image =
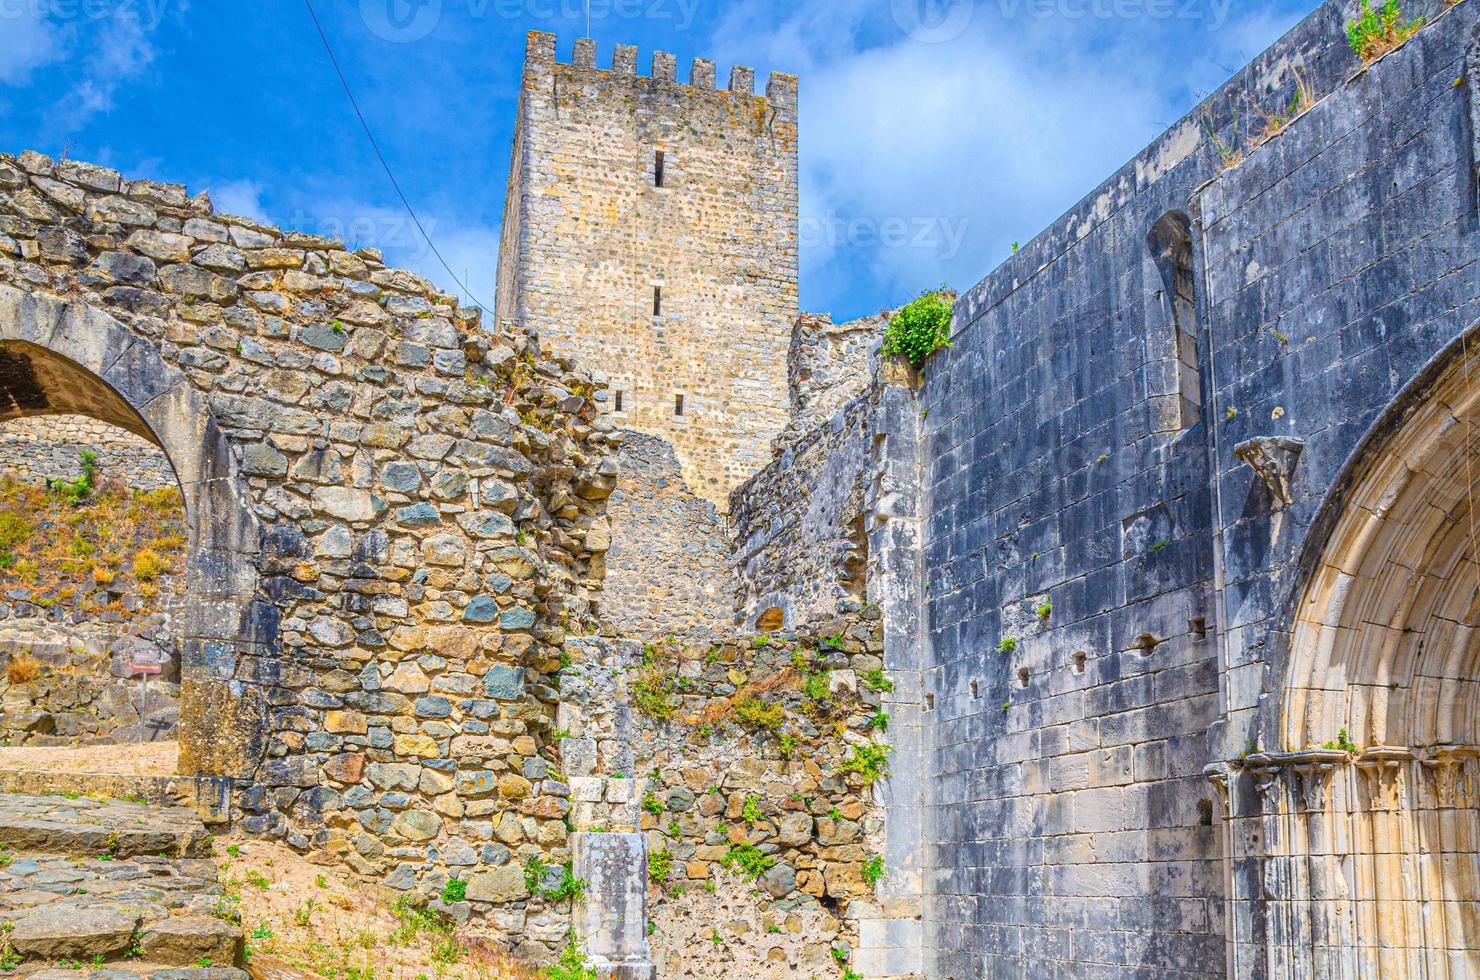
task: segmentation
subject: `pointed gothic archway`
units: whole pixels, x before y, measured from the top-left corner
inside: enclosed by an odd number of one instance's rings
[[[51,414],[81,414],[122,427],[160,446],[169,460],[184,496],[187,528],[186,597],[180,625],[181,670],[180,775],[202,779],[198,800],[204,806],[221,807],[231,780],[251,777],[262,757],[267,729],[267,704],[260,687],[274,668],[278,626],[276,609],[260,594],[256,558],[259,548],[259,528],[238,476],[236,460],[204,397],[160,355],[157,345],[92,305],[0,286],[0,420]]]
[[[1288,662],[1273,739],[1278,749],[1250,758],[1263,799],[1266,862],[1263,876],[1269,975],[1459,978],[1480,975],[1480,633],[1480,566],[1477,561],[1480,519],[1473,506],[1480,489],[1480,356],[1473,337],[1456,343],[1405,391],[1355,454],[1315,527],[1293,611]]]

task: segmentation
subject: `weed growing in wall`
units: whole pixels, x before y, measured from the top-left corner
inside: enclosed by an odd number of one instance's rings
[[[1361,14],[1355,20],[1348,22],[1346,29],[1349,42],[1354,53],[1365,63],[1370,63],[1398,47],[1415,34],[1426,23],[1422,17],[1409,21],[1404,21],[1399,0],[1385,0],[1380,10],[1372,10],[1371,0],[1362,0]]]
[[[880,778],[888,774],[888,754],[891,750],[889,746],[875,743],[854,744],[852,755],[841,764],[840,771],[857,773],[862,776],[865,787],[870,786]]]
[[[557,962],[544,968],[542,973],[545,980],[597,980],[597,972],[588,963],[578,944],[573,939],[562,952]]]
[[[895,688],[894,683],[888,679],[882,668],[875,668],[861,672],[859,679],[869,691],[876,693],[892,693]]]
[[[761,852],[753,843],[745,842],[732,846],[719,861],[727,869],[740,874],[748,880],[755,881],[775,864],[775,859]]]
[[[883,352],[887,354],[903,354],[918,370],[932,353],[942,348],[951,346],[950,329],[953,307],[949,287],[943,286],[938,290],[926,292],[894,314],[891,318],[885,332]]]
[[[736,703],[734,709],[736,718],[743,726],[771,732],[779,731],[787,717],[785,709],[781,705],[754,698],[747,698]]]
[[[673,857],[671,852],[666,848],[648,854],[648,874],[651,881],[659,883],[664,883],[671,873]]]

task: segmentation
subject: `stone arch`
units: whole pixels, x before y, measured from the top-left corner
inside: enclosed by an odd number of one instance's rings
[[[180,774],[205,779],[211,803],[220,804],[231,780],[251,777],[262,757],[266,731],[266,704],[259,687],[275,658],[278,618],[272,604],[260,595],[256,558],[259,548],[259,526],[238,475],[235,458],[204,397],[177,368],[165,362],[155,344],[92,305],[0,286],[0,420],[48,414],[81,414],[117,425],[158,444],[170,461],[184,497],[188,538],[186,601],[180,624],[181,662]]]
[[[1352,457],[1314,527],[1292,609],[1289,652],[1271,740],[1279,749],[1250,759],[1268,797],[1263,812],[1283,821],[1271,834],[1272,854],[1282,852],[1306,867],[1298,892],[1271,916],[1292,916],[1289,929],[1272,922],[1272,956],[1291,957],[1270,967],[1290,967],[1309,950],[1315,967],[1331,975],[1474,976],[1480,968],[1480,719],[1480,565],[1477,560],[1480,518],[1471,505],[1480,486],[1475,424],[1480,418],[1480,352],[1473,337],[1457,342],[1405,391]]]

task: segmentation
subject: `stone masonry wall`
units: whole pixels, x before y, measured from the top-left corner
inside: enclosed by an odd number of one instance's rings
[[[192,508],[190,583],[182,656],[182,765],[230,766],[238,825],[340,861],[383,886],[432,897],[451,874],[468,880],[468,912],[541,956],[564,944],[570,904],[529,895],[523,865],[532,856],[557,866],[568,859],[565,785],[547,776],[556,693],[547,678],[559,667],[565,627],[588,623],[600,584],[596,558],[609,536],[603,510],[617,473],[610,420],[597,414],[597,379],[559,359],[539,360],[533,339],[514,330],[495,336],[418,276],[385,267],[375,251],[348,252],[336,242],[214,214],[207,198],[89,165],[30,154],[0,157],[0,373],[9,403],[35,411],[75,410],[79,402],[136,432],[159,432]],[[220,731],[225,718],[231,736],[194,745],[190,733]],[[231,550],[199,552],[203,540],[227,542]]]
[[[169,615],[152,615],[127,627],[60,628],[49,621],[13,621],[0,626],[0,742],[6,745],[59,746],[139,743],[174,739],[177,735],[180,685],[178,649],[171,636]],[[149,678],[147,693],[132,666],[141,661],[160,664],[161,671]]]
[[[735,67],[728,91],[715,89],[713,63],[696,59],[688,84],[675,83],[673,56],[655,52],[651,78],[635,74],[636,49],[618,45],[611,70],[597,70],[594,42],[578,39],[572,65],[555,62],[555,37],[533,32],[529,40],[506,207],[497,317],[537,330],[547,351],[575,357],[610,374],[609,408],[620,426],[660,436],[673,443],[691,489],[724,509],[729,491],[767,463],[771,442],[787,421],[786,349],[797,314],[796,87],[792,76],[772,75],[764,97],[756,97],[752,70]],[[657,153],[663,153],[662,180],[658,187]]]
[[[790,419],[778,442],[778,447],[789,446],[842,409],[846,403],[864,392],[874,374],[871,362],[877,355],[890,314],[881,313],[834,325],[830,314],[802,314],[793,333],[788,355],[788,376],[790,396]]]
[[[1300,881],[1261,890],[1252,884],[1272,875],[1279,853],[1300,853],[1299,840],[1267,816],[1279,807],[1277,788],[1297,777],[1295,754],[1337,738],[1338,720],[1309,744],[1290,743],[1284,710],[1293,680],[1287,667],[1302,564],[1337,539],[1317,518],[1346,492],[1345,476],[1354,461],[1388,471],[1414,469],[1426,446],[1399,440],[1386,458],[1362,457],[1365,439],[1414,388],[1440,353],[1451,349],[1469,376],[1468,348],[1455,341],[1480,322],[1480,218],[1477,214],[1477,68],[1480,64],[1480,8],[1470,1],[1451,8],[1403,47],[1348,80],[1271,143],[1200,190],[1193,201],[1202,227],[1211,360],[1214,487],[1211,516],[1223,582],[1217,615],[1226,713],[1209,738],[1209,755],[1227,782],[1226,838],[1233,872],[1235,921],[1259,923],[1264,933],[1237,932],[1231,971],[1238,976],[1271,977],[1352,967],[1310,959],[1325,930],[1284,916],[1278,898],[1305,900]],[[1421,836],[1418,846],[1437,877],[1374,883],[1357,873],[1333,886],[1357,908],[1380,907],[1381,926],[1361,915],[1360,952],[1349,935],[1332,951],[1348,964],[1359,955],[1370,970],[1380,959],[1383,975],[1460,976],[1475,972],[1475,932],[1457,929],[1448,944],[1466,949],[1440,957],[1432,925],[1412,923],[1436,891],[1473,897],[1473,829],[1451,833]],[[1441,695],[1435,682],[1388,663],[1354,664],[1324,650],[1319,682],[1334,688],[1377,681],[1420,700],[1422,715],[1449,727],[1443,741],[1473,741],[1473,716]],[[1288,502],[1234,451],[1249,441],[1273,436],[1303,443],[1288,472]],[[1358,780],[1381,722],[1352,718],[1349,739],[1355,753],[1335,752],[1325,786]],[[1383,853],[1414,848],[1414,842],[1365,841],[1358,834],[1331,847],[1339,867],[1362,867],[1371,848]],[[1403,924],[1430,949],[1422,971],[1402,942]],[[1424,568],[1391,568],[1407,601]],[[1462,658],[1442,673],[1468,679],[1463,640],[1442,655]],[[1412,808],[1423,800],[1424,783],[1411,780],[1402,805]],[[1366,570],[1378,549],[1362,543],[1356,557]],[[1329,788],[1303,805],[1320,812],[1329,804]],[[1392,731],[1381,743],[1420,753]],[[1244,763],[1251,752],[1272,759],[1262,771]],[[1373,624],[1412,627],[1362,609]],[[1437,515],[1446,505],[1430,500],[1423,509]],[[1417,527],[1404,536],[1418,544],[1425,538]],[[1446,646],[1431,633],[1420,646]],[[1464,526],[1462,509],[1449,518]]]
[[[876,364],[862,393],[842,405],[837,412],[781,447],[772,463],[732,493],[729,529],[732,572],[737,585],[736,619],[751,627],[769,624],[780,610],[780,623],[796,627],[813,618],[827,617],[864,602],[869,571],[870,483],[878,463],[876,440],[885,390]]]
[[[167,459],[158,446],[128,431],[82,416],[44,416],[12,420],[0,426],[0,474],[8,473],[20,479],[51,480],[76,480],[81,474],[81,453],[88,450],[96,456],[99,469],[105,475],[115,476],[129,486],[145,491],[176,486],[176,479]]]
[[[609,501],[608,511],[613,541],[606,557],[606,578],[601,603],[601,620],[614,635],[646,639],[673,636],[695,641],[724,633],[733,612],[733,584],[727,564],[728,546],[724,523],[713,504],[689,490],[672,446],[659,437],[624,431],[617,488]]]
[[[1248,904],[1228,923],[1221,799],[1202,771],[1234,749],[1220,722],[1225,703],[1253,706],[1272,643],[1258,621],[1278,600],[1262,567],[1273,557],[1246,498],[1251,475],[1230,457],[1239,438],[1284,430],[1292,413],[1303,431],[1353,432],[1473,308],[1473,208],[1473,175],[1455,156],[1466,142],[1457,47],[1472,33],[1473,3],[1460,4],[1369,75],[1358,75],[1343,27],[1356,5],[1330,1],[957,303],[953,347],[935,354],[924,370],[926,719],[933,741],[927,778],[927,975],[958,978],[984,975],[1227,976],[1230,931],[1254,944],[1301,942]],[[1260,147],[1259,109],[1292,104],[1297,74],[1324,102]],[[1190,211],[1194,222],[1182,258],[1190,264],[1196,311],[1187,310],[1160,234]],[[1218,179],[1227,162],[1206,137],[1210,127],[1229,138],[1237,111],[1244,162]],[[1373,311],[1402,295],[1419,333],[1401,334]],[[1249,896],[1266,880],[1258,866],[1240,869],[1232,887]],[[1349,435],[1322,449],[1320,471],[1327,475],[1351,444]],[[1446,4],[1404,3],[1405,16],[1435,16]],[[1428,175],[1434,177],[1402,207],[1395,202]],[[1220,677],[1220,659],[1249,669]]]
[[[859,920],[873,905],[875,886],[888,876],[880,795],[883,778],[893,763],[887,748],[888,710],[882,699],[894,685],[884,670],[881,616],[876,610],[807,625],[803,630],[696,646],[587,638],[570,638],[571,665],[561,672],[561,763],[570,781],[576,830],[641,831],[647,834],[652,951],[659,977],[809,977],[835,974],[857,952]]]

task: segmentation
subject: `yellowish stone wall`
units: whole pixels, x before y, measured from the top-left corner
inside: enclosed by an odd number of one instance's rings
[[[796,85],[793,76],[772,74],[764,97],[755,96],[752,70],[735,67],[728,91],[715,89],[713,64],[696,59],[687,85],[675,83],[673,56],[655,52],[651,78],[636,75],[636,49],[618,46],[610,70],[596,69],[593,42],[578,40],[572,65],[557,63],[553,35],[530,34],[507,201],[497,305],[499,323],[537,329],[546,353],[573,356],[611,375],[610,410],[619,425],[664,437],[675,445],[689,486],[723,510],[730,490],[769,462],[772,441],[788,419],[787,352],[797,307]],[[662,187],[656,180],[657,152],[664,154]],[[661,311],[654,313],[654,289],[661,289]]]

